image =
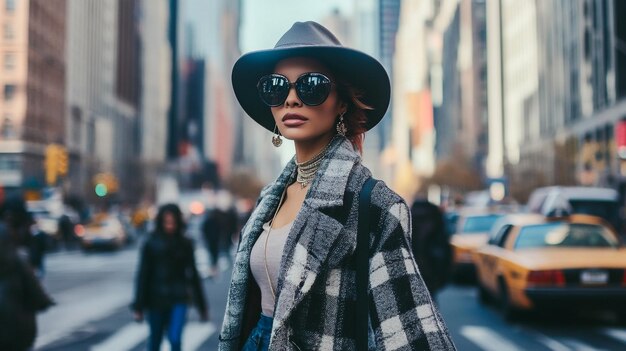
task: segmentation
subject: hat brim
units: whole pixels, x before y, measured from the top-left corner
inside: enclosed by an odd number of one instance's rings
[[[262,76],[272,73],[277,62],[283,59],[291,57],[309,57],[318,59],[330,69],[335,74],[340,76],[358,89],[364,94],[362,101],[374,109],[365,111],[367,118],[366,129],[369,130],[379,123],[383,117],[388,107],[390,99],[390,83],[388,75],[382,65],[374,58],[362,52],[341,46],[305,46],[301,47],[278,48],[247,53],[240,57],[233,66],[232,75],[233,88],[237,99],[244,110],[250,117],[262,126],[270,131],[274,131],[275,123],[270,108],[263,103],[258,96],[257,83]]]

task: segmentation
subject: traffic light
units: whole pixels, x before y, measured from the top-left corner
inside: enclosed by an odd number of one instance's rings
[[[106,173],[99,173],[94,176],[93,180],[94,186],[94,190],[97,196],[102,197],[106,196],[111,193],[115,193],[118,192],[119,186],[118,180],[114,174],[104,172]]]
[[[67,150],[63,147],[59,145],[57,152],[57,170],[59,175],[63,176],[67,175],[69,163]]]
[[[95,192],[97,196],[102,197],[106,196],[108,194],[108,190],[106,185],[102,183],[98,183],[95,187]]]
[[[49,185],[55,185],[58,177],[61,176],[67,175],[68,171],[69,161],[67,151],[62,145],[54,144],[50,144],[46,147],[45,154],[45,159],[44,164],[46,176],[46,183]]]
[[[46,182],[49,186],[56,184],[57,179],[58,175],[57,161],[58,155],[58,145],[54,144],[51,144],[46,147],[45,154],[45,159],[44,163],[46,176]]]

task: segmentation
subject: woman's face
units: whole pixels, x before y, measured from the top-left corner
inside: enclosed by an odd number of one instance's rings
[[[274,119],[280,133],[286,138],[296,142],[307,141],[313,141],[321,139],[330,139],[335,134],[337,117],[346,109],[344,102],[339,101],[334,84],[329,95],[322,104],[315,106],[305,105],[299,98],[294,88],[290,89],[289,94],[282,105],[271,108]],[[279,61],[276,66],[274,72],[288,78],[289,82],[294,83],[302,74],[314,72],[324,74],[334,83],[334,75],[322,64],[318,61],[310,58],[296,57]]]
[[[165,212],[163,218],[163,228],[166,234],[174,234],[177,230],[177,225],[175,217],[172,213],[168,212]]]

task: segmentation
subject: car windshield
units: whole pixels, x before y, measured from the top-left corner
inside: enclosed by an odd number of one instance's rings
[[[503,215],[495,214],[491,214],[489,215],[474,216],[466,217],[465,219],[461,233],[465,234],[478,233],[484,233],[489,232],[494,223]]]
[[[529,225],[522,228],[515,242],[514,249],[520,249],[546,247],[578,247],[601,248],[613,248],[618,246],[618,241],[606,228],[600,225],[592,224],[583,224],[577,223],[573,224],[560,222],[562,223],[554,223],[534,225]]]

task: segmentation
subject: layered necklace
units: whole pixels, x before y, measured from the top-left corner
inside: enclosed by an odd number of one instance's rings
[[[314,178],[330,145],[330,143],[315,156],[309,160],[301,163],[296,162],[297,170],[297,176],[296,181],[304,188],[310,184]]]

